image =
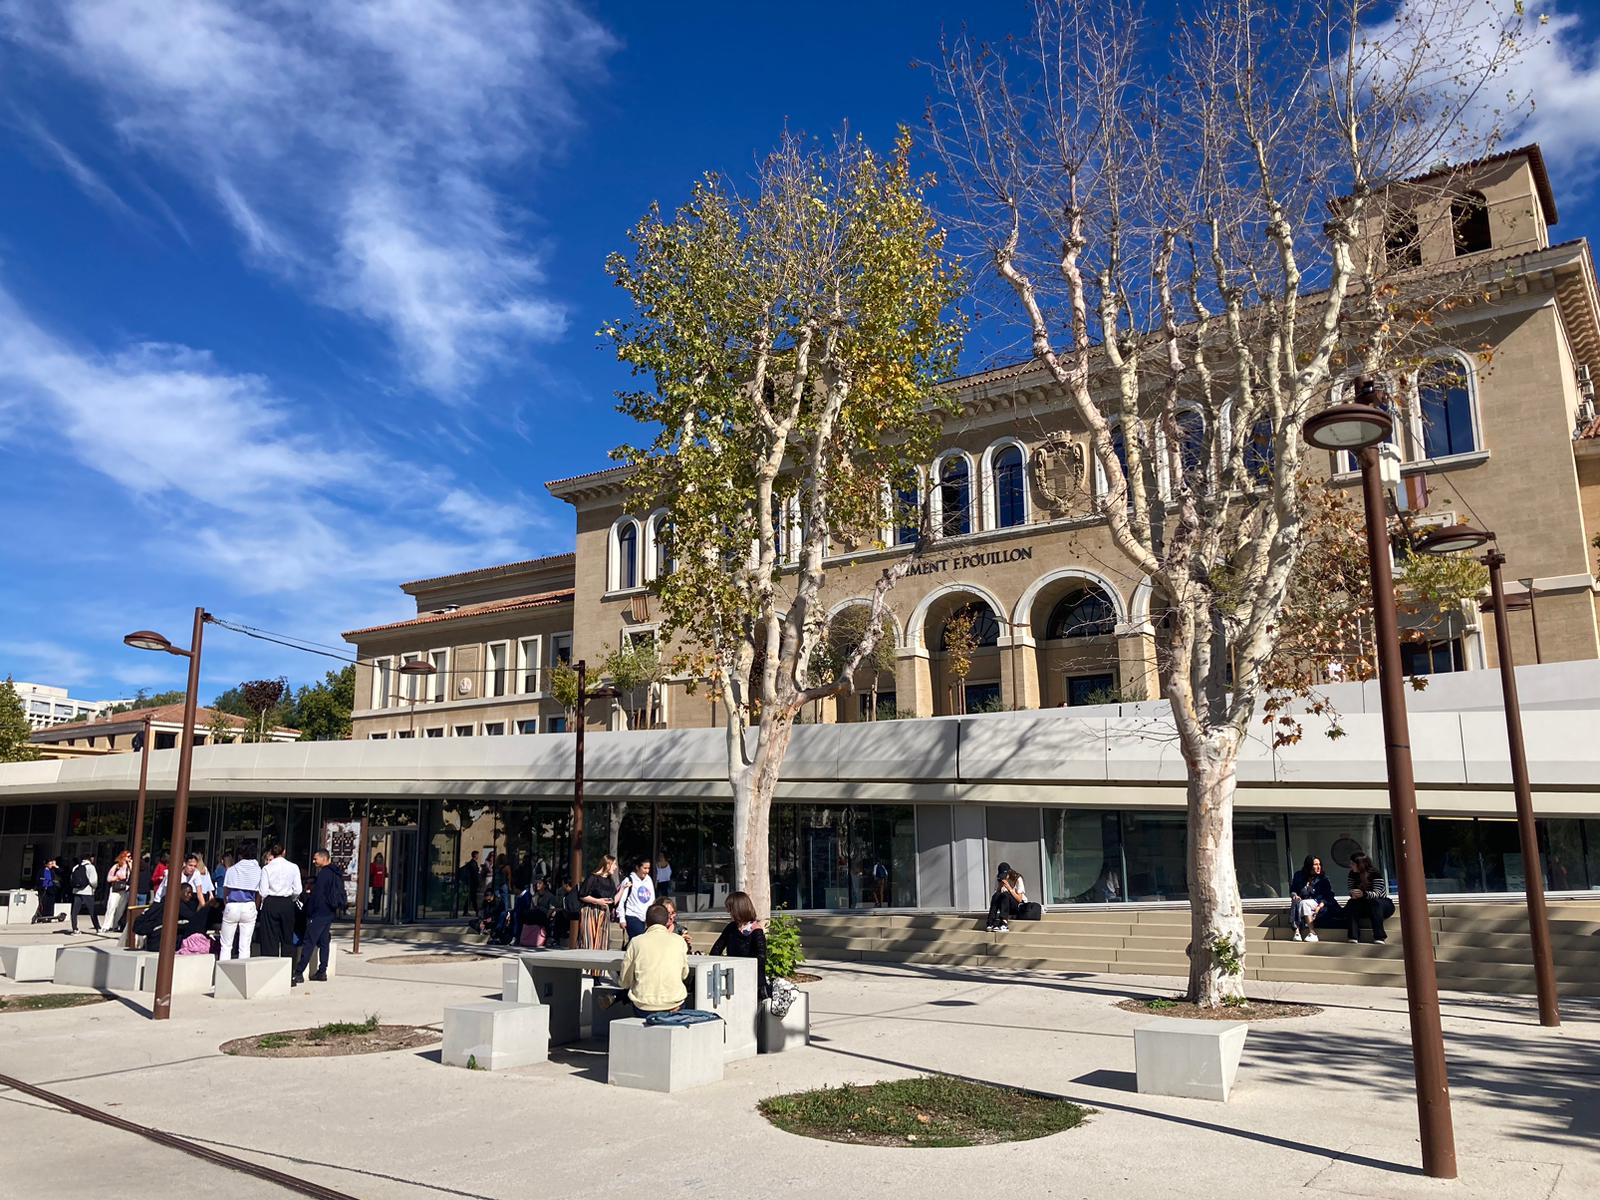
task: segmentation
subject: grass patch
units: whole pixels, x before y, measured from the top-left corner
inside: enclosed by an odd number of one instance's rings
[[[333,1022],[312,1029],[308,1035],[308,1040],[329,1040],[342,1037],[349,1037],[373,1033],[379,1028],[379,1015],[370,1013],[362,1022]]]
[[[945,1076],[935,1075],[863,1085],[845,1085],[767,1098],[757,1108],[773,1124],[791,1133],[833,1141],[881,1146],[962,1147],[1035,1139],[1077,1127],[1093,1111],[1067,1101]]]
[[[291,1035],[284,1033],[269,1033],[258,1038],[256,1044],[258,1049],[267,1050],[280,1049],[293,1044],[294,1039]]]
[[[22,994],[0,996],[0,1012],[11,1012],[53,1010],[84,1006],[103,1002],[108,998],[98,993],[83,992],[75,993]]]

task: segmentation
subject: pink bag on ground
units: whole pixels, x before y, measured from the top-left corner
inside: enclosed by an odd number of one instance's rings
[[[184,938],[177,952],[184,955],[212,954],[212,945],[208,936],[201,933],[192,933]]]
[[[531,924],[524,926],[521,932],[520,943],[524,948],[544,948],[546,941],[546,931],[542,926]]]

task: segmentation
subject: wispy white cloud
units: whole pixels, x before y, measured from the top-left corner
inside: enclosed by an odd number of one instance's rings
[[[390,333],[415,379],[435,393],[452,397],[526,339],[555,337],[566,325],[560,302],[546,292],[539,259],[522,234],[527,215],[506,202],[494,181],[533,165],[559,145],[575,124],[574,87],[596,70],[611,44],[605,32],[570,0],[529,0],[481,5],[453,0],[273,0],[249,4],[210,0],[73,0],[58,6],[8,5],[0,13],[13,38],[99,87],[122,138],[176,166],[217,199],[255,260],[304,286],[319,300],[374,321]]]

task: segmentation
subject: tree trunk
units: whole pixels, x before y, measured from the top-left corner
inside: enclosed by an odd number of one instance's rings
[[[732,773],[730,780],[734,799],[735,886],[749,895],[758,913],[764,920],[771,912],[770,842],[769,837],[771,805],[792,732],[792,721],[775,720],[759,737],[753,763]]]
[[[1245,931],[1232,842],[1232,812],[1236,789],[1236,748],[1214,747],[1199,761],[1189,762],[1187,835],[1189,896],[1191,908],[1190,968],[1187,999],[1204,1007],[1217,1007],[1227,998],[1243,996],[1243,962],[1245,951]],[[1231,943],[1235,963],[1227,965],[1228,950],[1218,951],[1218,943]]]
[[[623,800],[622,802],[613,802],[609,805],[608,820],[608,852],[615,858],[618,854],[618,846],[621,826],[629,803]]]

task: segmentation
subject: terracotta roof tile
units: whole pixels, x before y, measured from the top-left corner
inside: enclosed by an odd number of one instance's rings
[[[63,731],[83,731],[92,732],[98,727],[110,726],[121,727],[141,723],[147,714],[155,724],[171,724],[182,725],[184,704],[176,704],[139,708],[89,720],[48,726],[35,733],[53,735]],[[247,719],[231,713],[221,713],[204,705],[196,708],[196,727],[207,727],[220,715],[231,728],[244,729],[249,723]],[[274,727],[274,732],[285,732],[284,727]]]
[[[424,614],[414,618],[345,632],[342,636],[347,640],[363,635],[422,626],[447,621],[557,605],[572,598],[576,592],[572,587],[465,606],[445,612]]]

